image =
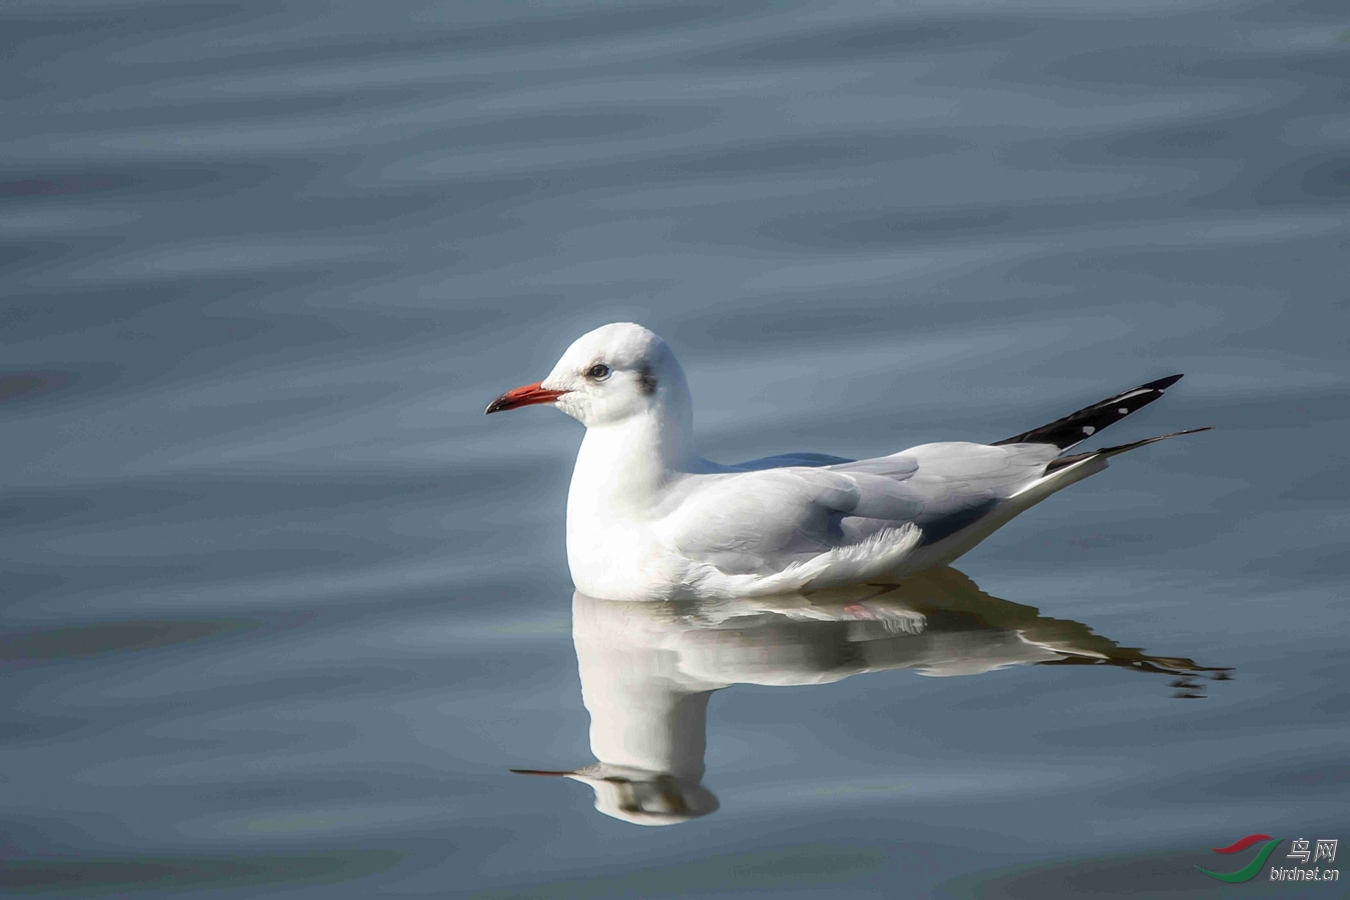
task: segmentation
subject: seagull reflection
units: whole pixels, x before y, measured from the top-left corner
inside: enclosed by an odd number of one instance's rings
[[[594,789],[599,812],[644,826],[674,824],[712,813],[720,807],[717,798],[703,785],[707,703],[713,692],[738,683],[780,686],[829,683],[860,673],[906,668],[928,676],[976,675],[1015,665],[1104,665],[1173,676],[1174,698],[1203,697],[1203,678],[1226,679],[1230,670],[1201,666],[1186,658],[1153,656],[1119,645],[1077,622],[1041,616],[1036,608],[991,597],[955,568],[925,571],[899,585],[868,586],[780,597],[668,602],[609,601],[574,593],[573,632],[585,705],[591,717],[590,743],[597,762],[574,770],[511,770],[520,774],[561,776],[586,783]]]

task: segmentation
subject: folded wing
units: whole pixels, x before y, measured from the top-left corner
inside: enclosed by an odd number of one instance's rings
[[[1039,476],[1058,450],[1050,445],[993,446],[953,442],[924,445],[887,457],[815,467],[797,465],[695,476],[673,511],[658,526],[670,546],[686,558],[708,564],[727,574],[767,575],[838,549],[856,546],[889,531],[918,528],[914,541],[928,544],[979,520],[1023,485]]]

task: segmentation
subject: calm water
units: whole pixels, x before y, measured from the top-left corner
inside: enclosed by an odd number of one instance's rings
[[[1350,106],[1350,12],[1343,3],[550,3],[165,3],[17,0],[0,9],[5,137],[0,146],[0,446],[4,446],[0,732],[0,887],[14,896],[983,897],[1234,895],[1192,867],[1239,868],[1208,850],[1250,833],[1350,841],[1350,479]],[[1111,432],[1123,440],[1209,423],[1218,430],[1142,450],[1025,515],[959,563],[893,595],[802,608],[620,606],[573,596],[564,556],[564,499],[579,427],[549,410],[483,418],[483,404],[506,388],[540,378],[574,336],[616,318],[643,321],[671,342],[691,375],[704,454],[728,461],[794,449],[871,456],[935,438],[1000,439],[1151,377],[1188,372],[1167,398]],[[509,772],[584,768],[609,811],[658,809],[674,827],[645,828],[597,811],[588,784]],[[1255,881],[1242,892],[1332,896],[1339,888]],[[664,752],[674,769],[633,774]]]

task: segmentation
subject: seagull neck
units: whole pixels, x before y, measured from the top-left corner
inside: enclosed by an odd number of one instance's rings
[[[597,499],[640,501],[660,492],[674,474],[697,469],[698,458],[686,423],[664,417],[645,415],[633,417],[618,423],[588,428],[578,455],[573,478],[573,488],[580,484]]]
[[[664,615],[643,608],[649,604],[599,600],[577,593],[572,600],[573,636],[584,704],[591,718],[590,739],[592,752],[602,763],[673,775],[696,782],[704,775],[707,705],[717,685],[679,672],[675,660],[680,632]]]
[[[649,689],[639,681],[637,690],[606,690],[610,685],[590,685],[591,691],[583,691],[585,704],[591,716],[589,736],[592,753],[603,763],[672,775],[698,783],[705,773],[706,730],[707,706],[713,691],[684,692],[666,687]]]

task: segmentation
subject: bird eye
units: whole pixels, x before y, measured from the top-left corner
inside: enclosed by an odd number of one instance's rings
[[[596,380],[603,380],[609,377],[611,373],[611,368],[602,363],[597,363],[589,368],[585,373],[587,377]]]

